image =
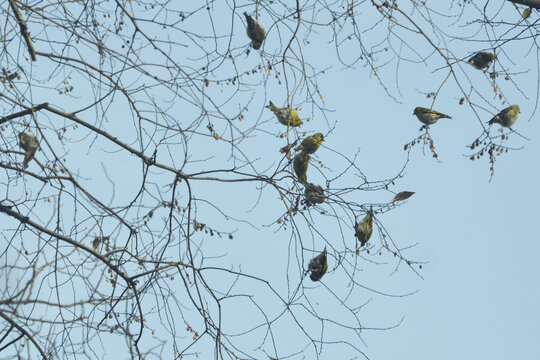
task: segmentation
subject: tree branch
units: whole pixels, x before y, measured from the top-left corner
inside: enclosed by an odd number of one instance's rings
[[[24,328],[19,325],[12,319],[5,314],[0,309],[0,317],[2,318],[11,324],[11,326],[15,327],[17,329],[32,342],[41,355],[44,360],[48,359],[44,351],[36,341],[31,334],[27,332]]]
[[[136,291],[135,285],[132,279],[119,268],[103,255],[95,251],[91,248],[71,238],[53,231],[31,220],[30,218],[12,210],[11,206],[0,205],[0,213],[3,213],[18,220],[21,224],[25,224],[35,229],[40,232],[68,243],[81,250],[89,253],[101,261],[115,273],[120,277],[130,286]]]
[[[506,0],[514,3],[523,5],[540,10],[540,0]]]
[[[19,10],[18,6],[14,0],[9,0],[10,5],[13,11],[18,23],[20,27],[21,34],[25,40],[27,45],[28,50],[33,61],[37,61],[37,60],[32,40],[28,32],[28,28]]]
[[[43,103],[33,107],[7,116],[0,119],[0,125],[12,119],[20,117],[31,114],[36,111],[38,111],[47,107],[49,103]]]

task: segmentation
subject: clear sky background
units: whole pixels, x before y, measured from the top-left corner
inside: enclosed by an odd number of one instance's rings
[[[324,317],[354,324],[350,313],[339,303],[342,299],[351,307],[362,307],[357,316],[365,329],[360,338],[334,330],[329,323],[325,329],[327,340],[347,340],[371,359],[449,359],[531,360],[540,358],[540,286],[537,267],[540,250],[538,222],[540,195],[538,188],[539,124],[536,111],[538,92],[538,50],[531,40],[508,42],[495,50],[499,57],[494,70],[510,74],[511,82],[500,75],[495,86],[487,74],[462,62],[453,66],[464,91],[472,97],[479,119],[468,104],[459,105],[462,94],[441,57],[420,37],[397,31],[389,37],[385,23],[361,35],[363,43],[372,47],[376,64],[388,63],[377,71],[390,96],[364,61],[355,62],[358,42],[340,46],[339,63],[331,32],[314,27],[308,41],[303,40],[309,29],[302,27],[291,51],[319,71],[317,86],[322,96],[316,106],[306,100],[306,85],[287,67],[288,90],[281,65],[267,75],[266,62],[280,57],[290,37],[293,22],[273,23],[284,7],[268,5],[274,14],[261,7],[259,19],[268,31],[261,56],[256,50],[246,55],[247,44],[242,11],[255,12],[251,3],[236,9],[232,20],[230,4],[213,4],[210,25],[205,10],[186,22],[191,31],[218,35],[217,52],[232,48],[235,57],[207,75],[211,81],[206,94],[225,103],[215,106],[225,113],[241,112],[244,117],[233,124],[250,135],[238,144],[243,153],[231,154],[229,126],[213,110],[210,120],[223,142],[207,137],[206,118],[189,136],[186,173],[244,165],[244,154],[258,171],[270,175],[283,159],[286,130],[264,106],[271,100],[281,107],[298,86],[292,102],[305,122],[300,133],[290,130],[290,141],[321,131],[327,138],[316,153],[308,173],[309,181],[325,186],[325,180],[335,178],[348,166],[341,154],[353,159],[368,181],[391,179],[407,164],[401,178],[387,191],[358,191],[342,194],[350,202],[378,207],[400,191],[415,191],[410,199],[375,216],[410,260],[422,263],[413,265],[421,277],[403,263],[396,270],[396,260],[390,255],[344,253],[345,247],[354,248],[353,222],[331,194],[327,203],[295,217],[296,226],[281,227],[274,222],[287,211],[277,191],[258,182],[235,183],[192,181],[196,220],[226,234],[220,237],[200,232],[193,240],[205,255],[204,266],[218,266],[264,278],[286,299],[291,297],[310,258],[325,246],[329,248],[329,271],[318,284],[305,277],[302,302]],[[177,128],[187,129],[200,112],[187,90],[178,97],[156,85],[145,107],[160,106],[167,111],[168,118],[146,114],[151,121],[139,123],[121,95],[105,97],[106,90],[93,87],[75,72],[69,74],[77,86],[69,96],[50,95],[48,89],[35,88],[29,97],[35,105],[46,100],[68,112],[87,106],[102,95],[106,99],[95,113],[92,108],[77,114],[80,118],[99,127],[150,156],[157,146],[157,161],[180,169],[186,149]],[[141,162],[104,138],[42,111],[37,116],[49,143],[86,188],[116,210],[126,205],[138,194],[143,176]],[[518,27],[503,35],[479,25],[459,26],[477,20],[481,5],[468,4],[459,19],[458,2],[438,10],[456,15],[449,18],[429,13],[448,37],[437,42],[441,49],[455,59],[468,59],[475,51],[492,49],[493,39],[523,30]],[[171,198],[172,174],[153,168],[147,176],[148,191],[124,217],[129,220],[155,208],[147,233],[141,233],[140,244],[158,249],[169,228],[163,226],[170,210],[159,205]],[[469,144],[481,133],[483,124],[501,109],[518,103],[522,111],[505,145],[521,149],[503,154],[495,163],[495,175],[491,178],[487,157],[471,162]],[[145,325],[156,331],[156,338],[171,339],[165,324],[177,320],[174,335],[182,349],[193,335],[186,331],[183,320],[200,333],[203,329],[193,309],[189,307],[178,276],[164,292],[176,296],[175,318],[164,320],[155,314],[161,307],[159,291],[143,298],[148,321]],[[207,273],[208,282],[224,293],[234,284],[232,293],[252,294],[270,318],[284,310],[283,304],[261,284],[223,272]],[[305,348],[307,359],[316,356],[289,316],[282,316],[272,327],[280,358],[303,358],[298,352]],[[224,303],[223,327],[231,335],[265,321],[246,297],[238,296]],[[452,116],[429,127],[439,156],[437,161],[421,143],[404,152],[404,146],[418,136],[421,124],[412,114],[415,106],[430,107]],[[202,50],[193,43],[145,23],[145,30],[157,39],[175,39],[177,45],[169,54],[187,68],[205,63]],[[35,194],[45,198],[57,191],[26,177],[2,186],[9,197]],[[90,219],[75,227],[87,215],[81,210],[61,222],[79,242],[90,244],[97,231]],[[105,359],[129,358],[115,346],[121,336],[101,337],[92,350]],[[320,359],[359,359],[363,356],[345,345],[324,345]],[[499,1],[501,7],[489,5],[495,20],[522,21],[518,10],[506,1]],[[350,171],[331,183],[330,194],[363,184],[358,172]],[[266,336],[264,329],[233,340],[264,358],[264,352],[254,350]],[[164,258],[185,260],[181,231],[177,229]],[[212,81],[257,69],[260,64],[265,70],[242,78],[238,93],[235,86]],[[152,78],[137,78],[133,69],[126,69],[122,79],[125,86],[152,85]],[[340,252],[350,262],[357,261],[353,278],[362,286],[351,287],[351,279],[336,260]],[[36,65],[45,67],[37,76],[50,86],[60,76],[53,64]],[[23,129],[22,123],[9,122],[14,136],[3,135],[3,147],[16,148],[16,134]],[[306,331],[320,334],[320,324],[298,309]],[[201,358],[213,357],[212,341],[198,343]],[[372,9],[365,5],[362,29],[377,21]],[[38,202],[33,211],[47,224],[48,205]],[[160,60],[150,46],[140,49],[141,59]],[[126,233],[110,230],[117,247],[126,243]],[[180,183],[177,193],[181,208],[186,206],[187,189]],[[43,163],[53,158],[47,145],[36,157]],[[153,75],[166,78],[170,69],[149,66]],[[381,234],[375,230],[370,242],[378,250]],[[105,218],[103,228],[115,229],[115,219]],[[337,213],[341,221],[317,213],[322,210]],[[88,62],[99,63],[99,58],[80,50]],[[73,200],[63,202],[63,212],[68,212],[75,206]],[[102,269],[89,266],[89,276],[100,276]],[[313,222],[324,237],[311,231],[305,221]],[[103,68],[121,66],[108,58]],[[65,126],[62,144],[55,130]],[[435,102],[425,95],[440,90]],[[212,40],[200,40],[201,47],[211,47]],[[154,338],[148,334],[142,344],[152,344]],[[417,14],[417,10],[404,6],[406,13]],[[393,46],[375,45],[386,39]],[[151,123],[169,124],[168,130]],[[130,34],[129,22],[126,18],[125,33]],[[169,342],[165,354],[174,353]],[[539,20],[534,11],[529,22]],[[496,133],[500,127],[494,124],[490,132]],[[118,43],[116,51],[128,51]],[[289,177],[282,184],[294,184]],[[251,173],[250,165],[241,169]]]
[[[379,327],[389,326],[404,316],[404,320],[398,328],[387,331],[369,332],[364,336],[367,354],[374,359],[506,359],[510,358],[537,359],[540,355],[540,311],[537,305],[540,298],[537,264],[539,230],[536,225],[540,196],[537,186],[538,176],[537,160],[540,150],[537,135],[540,130],[535,112],[538,68],[536,54],[530,57],[530,49],[522,42],[515,45],[510,52],[517,64],[500,55],[502,64],[511,72],[527,71],[517,81],[526,98],[506,83],[505,94],[510,104],[519,103],[522,112],[514,129],[532,140],[527,141],[512,133],[508,146],[520,147],[524,150],[506,153],[495,163],[495,176],[490,179],[487,159],[469,161],[470,150],[466,147],[479,133],[478,123],[468,107],[459,105],[460,94],[452,85],[446,86],[433,108],[454,117],[450,120],[444,118],[430,128],[441,163],[433,159],[427,147],[425,156],[418,144],[413,148],[404,178],[395,185],[394,191],[410,190],[417,192],[405,205],[380,217],[396,241],[403,246],[419,243],[410,252],[415,260],[427,261],[420,273],[425,278],[421,281],[406,269],[390,276],[389,272],[361,273],[362,283],[387,292],[419,290],[416,294],[405,298],[373,301],[364,312],[368,326]],[[338,126],[324,144],[342,150],[360,147],[360,163],[364,172],[370,179],[386,177],[407,158],[402,146],[415,138],[421,125],[412,113],[415,106],[431,107],[432,102],[424,94],[436,90],[440,83],[434,80],[447,75],[445,70],[433,71],[445,65],[436,59],[426,66],[402,62],[397,77],[403,96],[393,102],[366,69],[340,71],[339,67],[328,73],[324,83],[330,89],[325,100],[336,108],[333,118],[338,119]],[[485,90],[486,96],[495,98],[488,76],[463,63],[462,68],[476,88]],[[514,21],[519,21],[519,13],[507,5],[504,9]],[[474,48],[463,47],[456,57],[468,58]],[[336,276],[330,272],[322,281],[335,286]],[[488,121],[492,115],[481,111],[482,121]],[[395,67],[389,66],[388,80],[395,74]],[[426,44],[413,42],[420,50]]]
[[[520,88],[530,99],[512,93],[509,102],[519,103],[522,112],[514,129],[532,140],[526,141],[512,133],[509,143],[524,150],[506,153],[495,163],[495,176],[490,178],[487,159],[472,161],[466,156],[470,151],[467,146],[478,132],[477,121],[466,107],[458,105],[459,92],[450,90],[438,98],[433,108],[453,116],[451,120],[443,119],[430,128],[441,163],[435,161],[427,148],[424,156],[419,145],[414,146],[404,179],[396,184],[394,191],[410,190],[417,192],[406,204],[380,218],[400,245],[419,244],[410,251],[415,260],[427,261],[421,272],[423,280],[411,275],[406,268],[390,276],[390,271],[374,273],[361,272],[362,283],[386,292],[419,290],[417,294],[404,298],[387,300],[378,298],[363,311],[368,326],[379,327],[389,326],[404,316],[404,320],[398,328],[387,331],[366,332],[366,354],[375,359],[506,359],[510,358],[535,359],[540,356],[539,334],[540,311],[537,305],[540,298],[537,264],[539,230],[536,225],[540,196],[537,186],[538,172],[536,164],[540,149],[536,135],[540,129],[534,115],[537,65],[533,62],[507,65],[512,69],[530,69],[529,74],[521,77]],[[350,72],[334,71],[327,73],[328,95],[324,100],[335,105],[336,112],[331,116],[339,121],[336,131],[326,138],[325,146],[351,152],[355,145],[360,147],[360,163],[365,174],[370,178],[383,178],[399,167],[406,157],[403,146],[417,135],[420,124],[412,114],[415,106],[430,107],[431,103],[422,93],[434,90],[431,71],[439,66],[431,65],[423,71],[418,68],[400,71],[400,83],[406,94],[398,103],[389,99],[373,78],[364,71]],[[488,77],[473,68],[462,65],[476,86],[489,86]],[[337,275],[330,272],[322,281],[336,288]],[[516,47],[517,57],[525,56],[529,48]],[[483,113],[485,122],[491,118],[489,114]]]

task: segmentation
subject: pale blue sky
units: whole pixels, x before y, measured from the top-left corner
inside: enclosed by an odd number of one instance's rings
[[[322,99],[314,95],[325,114],[306,100],[306,91],[313,92],[314,83],[299,82],[298,67],[295,73],[278,65],[268,74],[267,61],[279,59],[290,37],[292,21],[272,25],[269,9],[261,9],[260,21],[268,28],[262,56],[254,50],[248,55],[242,11],[254,12],[254,6],[237,8],[230,42],[231,19],[229,6],[214,4],[211,27],[205,10],[186,22],[191,31],[219,35],[216,52],[224,54],[229,45],[234,55],[234,63],[213,53],[221,67],[206,74],[212,81],[204,91],[217,102],[215,107],[204,100],[216,133],[226,141],[210,138],[205,117],[198,129],[190,128],[199,114],[198,94],[182,88],[175,96],[149,77],[135,78],[133,69],[124,70],[123,85],[133,88],[146,84],[150,95],[133,92],[149,121],[142,122],[142,131],[121,94],[106,96],[108,89],[91,87],[78,72],[50,76],[51,63],[35,63],[34,73],[50,87],[69,74],[76,89],[68,96],[37,87],[27,96],[36,104],[47,101],[68,112],[88,106],[104,95],[103,107],[82,111],[78,116],[150,156],[157,146],[157,162],[180,168],[187,152],[190,161],[183,169],[186,173],[243,166],[240,171],[270,175],[287,162],[278,150],[286,144],[285,129],[265,106],[270,99],[278,106],[285,105],[288,90],[305,125],[288,133],[290,142],[319,131],[327,136],[308,169],[309,181],[325,186],[325,180],[337,177],[349,164],[340,154],[352,159],[370,182],[396,176],[410,156],[404,175],[389,190],[340,192],[340,188],[362,186],[360,174],[352,170],[332,182],[328,202],[294,217],[295,225],[284,228],[275,223],[289,206],[274,188],[257,182],[190,181],[196,202],[193,218],[224,234],[220,237],[198,232],[193,241],[205,255],[204,266],[217,266],[266,279],[282,298],[291,299],[309,259],[326,245],[329,249],[329,271],[318,284],[304,278],[303,298],[295,297],[295,314],[314,339],[321,335],[321,324],[304,310],[310,309],[322,317],[354,326],[353,315],[339,303],[343,300],[350,308],[363,306],[356,316],[363,327],[390,330],[364,330],[360,338],[325,323],[325,341],[348,341],[371,359],[453,359],[539,359],[540,293],[536,265],[540,248],[536,223],[540,200],[537,165],[540,149],[535,109],[538,81],[537,49],[528,41],[508,42],[499,50],[498,72],[503,66],[511,75],[513,82],[498,78],[497,95],[488,76],[464,63],[453,68],[484,124],[499,110],[513,103],[520,104],[521,114],[513,128],[531,141],[511,133],[506,145],[524,150],[507,152],[495,163],[495,176],[491,178],[487,158],[470,162],[468,145],[482,132],[478,120],[467,104],[458,105],[463,95],[455,84],[440,56],[423,39],[403,33],[404,45],[392,36],[389,41],[403,58],[399,63],[392,51],[382,51],[386,25],[361,35],[362,41],[374,51],[376,64],[389,63],[378,71],[392,98],[362,61],[349,68],[338,62],[330,30],[314,27],[308,44],[304,27],[289,52],[326,73],[317,76]],[[115,143],[43,111],[36,114],[50,145],[87,190],[118,211],[138,194],[143,174],[140,160],[121,151]],[[215,289],[240,295],[223,302],[223,330],[230,335],[240,333],[267,321],[247,295],[251,295],[270,320],[285,310],[277,296],[259,282],[210,269],[204,274]],[[165,359],[173,353],[171,337],[184,349],[193,337],[185,323],[200,333],[205,330],[183,291],[182,279],[173,273],[160,290],[176,298],[168,303],[174,315],[164,318],[163,293],[150,291],[143,299],[148,329],[141,344],[150,348],[158,338],[169,341],[164,348]],[[387,203],[397,191],[416,191],[408,201],[375,217],[397,244],[410,260],[424,263],[420,278],[403,263],[395,273],[396,260],[389,253],[354,255],[353,218],[348,210],[340,205],[336,193],[349,202],[365,205]],[[122,213],[128,222],[157,208],[136,242],[120,231],[114,218],[105,216],[101,225],[111,233],[115,246],[151,252],[165,245],[169,227],[163,225],[170,210],[159,205],[171,199],[172,174],[152,168],[147,175],[147,191],[138,203],[145,205]],[[244,336],[229,336],[236,345],[262,359],[267,354],[284,358],[304,358],[359,359],[363,356],[346,345],[324,345],[318,356],[288,314],[272,324],[272,336],[278,347],[274,350],[264,327]],[[212,50],[213,40],[188,41],[181,32],[144,24],[156,38],[178,42],[169,55],[194,73],[207,61],[195,43]],[[468,58],[474,51],[489,49],[493,33],[480,27],[445,27],[457,17],[444,20],[432,13],[441,29],[454,36],[471,36],[470,41],[440,41],[441,49],[449,48],[455,58]],[[416,106],[433,106],[425,94],[437,91],[444,82],[433,108],[454,117],[434,124],[430,130],[440,162],[418,144],[408,153],[402,147],[419,135],[420,122],[411,114]],[[89,245],[97,233],[97,226],[82,205],[73,213],[74,200],[67,195],[61,207],[66,214],[61,222],[66,234]],[[53,196],[57,190],[26,177],[2,186],[2,192],[12,197],[39,196]],[[129,357],[118,349],[120,336],[99,336],[90,346],[99,357],[121,359]],[[231,158],[229,123],[220,118],[216,108],[228,115],[241,112],[244,118],[231,124],[246,133]],[[172,240],[163,255],[170,261],[186,260],[182,231],[175,222]],[[34,211],[47,226],[53,204],[38,201]],[[359,55],[352,39],[349,46],[342,44],[341,60],[348,64]],[[214,356],[213,342],[205,339],[193,348],[205,359]],[[221,80],[259,67],[264,70],[241,78],[240,88]],[[141,61],[163,61],[162,55],[147,47],[141,51]],[[179,183],[176,194],[180,207],[185,207],[188,197],[185,183]],[[501,11],[510,21],[519,22],[519,12],[507,3]],[[88,278],[102,274],[89,263],[76,268]],[[49,147],[41,140],[43,150],[36,155],[43,164],[53,158]],[[474,21],[479,12],[469,3],[461,22]],[[148,66],[149,73],[166,79],[171,69]],[[371,7],[360,8],[368,28],[375,19]],[[177,128],[194,130],[186,148]],[[16,148],[16,137],[4,135],[2,146]],[[107,58],[102,67],[122,68],[120,60]],[[60,292],[73,302],[77,297],[69,285]],[[382,240],[375,230],[369,243],[377,250]],[[9,123],[14,135],[23,129],[22,121]],[[98,323],[106,305],[89,314]],[[167,117],[154,116],[155,105],[167,110]],[[289,176],[278,183],[289,190],[294,182]],[[87,256],[75,254],[72,263],[83,264]],[[351,288],[351,266],[356,263],[355,286]],[[345,266],[337,266],[337,255],[345,255]],[[84,54],[87,61],[99,63],[98,56]],[[67,127],[60,144],[56,130]],[[382,296],[375,292],[397,295],[415,293],[404,297]],[[273,19],[285,10],[276,4]],[[116,52],[128,51],[113,40]],[[225,172],[207,176],[233,177]],[[507,103],[496,99],[501,90]],[[128,267],[132,272],[143,271],[135,265]],[[29,248],[35,245],[25,238],[24,243]],[[29,170],[40,171],[34,162]],[[132,29],[125,24],[127,38]],[[253,163],[246,167],[244,156]]]
[[[539,334],[540,311],[537,305],[540,298],[540,287],[537,280],[537,261],[539,232],[535,224],[539,206],[537,158],[540,148],[534,135],[540,130],[533,114],[537,85],[535,63],[507,66],[513,71],[530,68],[530,72],[517,81],[530,100],[511,92],[510,101],[520,104],[522,113],[514,129],[532,139],[529,143],[513,133],[508,145],[525,149],[505,154],[495,163],[495,176],[490,180],[487,159],[472,161],[462,155],[471,154],[466,147],[479,133],[479,128],[469,109],[458,105],[459,93],[447,91],[437,99],[435,109],[453,116],[452,120],[444,119],[430,127],[441,163],[435,162],[428,150],[424,157],[418,144],[413,149],[405,177],[395,186],[394,191],[410,190],[417,192],[405,205],[380,217],[395,239],[402,245],[419,243],[412,251],[415,259],[429,261],[421,272],[425,280],[420,280],[403,273],[393,275],[394,284],[380,287],[386,291],[397,289],[419,289],[419,293],[403,299],[388,301],[373,301],[369,308],[369,325],[384,326],[405,316],[403,323],[397,329],[366,334],[367,354],[374,359],[400,358],[405,359],[537,359],[540,355]],[[363,172],[383,177],[405,159],[403,145],[415,137],[421,124],[411,114],[415,106],[429,107],[432,102],[415,90],[431,92],[438,84],[430,86],[433,66],[428,66],[424,72],[417,70],[401,70],[402,104],[395,103],[364,73],[355,74],[352,79],[337,74],[333,82],[336,89],[342,86],[348,91],[330,93],[326,101],[343,104],[336,113],[339,123],[335,142],[342,147],[355,139],[361,149]],[[489,81],[481,72],[464,65],[464,69],[477,87],[487,88]],[[364,275],[368,284],[386,283],[385,272]],[[524,56],[528,49],[516,47],[518,57]],[[490,120],[489,114],[483,113],[483,121]],[[331,146],[332,138],[328,138],[326,145]],[[333,281],[330,273],[325,281]]]

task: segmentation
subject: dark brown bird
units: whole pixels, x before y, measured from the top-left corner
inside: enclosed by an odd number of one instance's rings
[[[244,13],[247,23],[247,36],[251,39],[252,43],[252,47],[256,50],[260,49],[264,40],[265,36],[265,31],[263,27],[255,20],[245,12]]]
[[[468,64],[472,65],[474,67],[479,70],[482,70],[486,68],[490,65],[494,58],[495,58],[493,53],[489,52],[478,52],[473,56],[469,59]]]
[[[324,191],[321,186],[310,183],[306,183],[305,186],[304,197],[305,195],[306,204],[309,206],[316,204],[324,203],[326,199],[326,197]]]
[[[326,246],[325,249],[317,256],[310,260],[307,270],[311,272],[310,277],[311,281],[320,281],[323,276],[326,272],[328,268]]]

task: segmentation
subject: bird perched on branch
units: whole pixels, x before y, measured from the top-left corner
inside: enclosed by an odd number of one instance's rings
[[[424,123],[426,125],[431,125],[435,123],[441,118],[452,118],[449,116],[444,114],[437,111],[421,107],[416,107],[414,110],[413,115],[417,115],[416,116],[420,122]]]
[[[468,64],[472,65],[474,67],[479,70],[482,70],[488,67],[491,63],[495,57],[493,53],[489,52],[478,52],[473,56],[469,59]]]
[[[252,43],[252,47],[256,50],[260,49],[264,40],[265,36],[265,31],[263,27],[255,20],[245,12],[244,13],[247,23],[247,36],[251,39]]]
[[[306,182],[307,180],[307,171],[310,157],[309,156],[306,152],[302,151],[302,152],[296,154],[293,161],[293,167],[296,175],[302,182]]]
[[[326,198],[324,191],[321,186],[310,183],[305,184],[305,190],[304,194],[306,202],[308,206],[315,204],[319,204],[325,202]]]
[[[365,245],[369,240],[372,234],[373,230],[372,207],[370,209],[366,216],[362,219],[360,223],[355,222],[355,234],[356,238],[360,241],[361,247]]]
[[[518,105],[513,105],[504,109],[498,114],[491,119],[488,123],[490,125],[496,123],[500,124],[505,127],[510,127],[516,122],[519,112],[520,114],[520,109]]]
[[[300,119],[298,114],[296,110],[295,110],[290,107],[278,108],[270,101],[268,106],[265,107],[269,108],[275,114],[277,118],[280,123],[286,126],[292,126],[294,127],[302,125],[304,123]]]
[[[317,256],[310,260],[307,270],[311,272],[310,279],[315,282],[320,280],[326,272],[328,268],[326,246],[325,249]]]
[[[25,151],[25,156],[23,165],[24,169],[28,168],[29,163],[34,157],[37,150],[40,149],[39,144],[37,137],[28,134],[22,131],[19,135],[19,144],[21,148]]]
[[[317,151],[321,144],[324,139],[324,137],[322,133],[317,133],[313,135],[306,137],[298,148],[297,150],[303,150],[307,152],[308,154],[312,154]]]

